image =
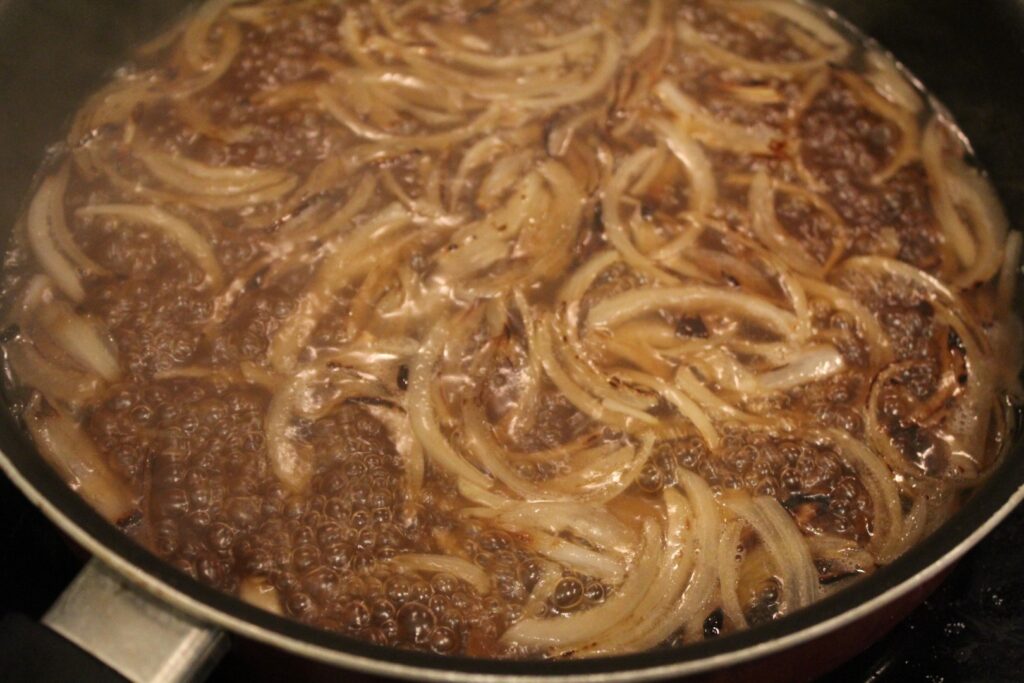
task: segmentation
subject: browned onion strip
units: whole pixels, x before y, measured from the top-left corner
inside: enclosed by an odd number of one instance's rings
[[[29,244],[35,257],[42,268],[66,296],[77,302],[84,298],[85,292],[75,265],[59,250],[54,238],[54,226],[64,220],[64,192],[67,180],[66,170],[45,179],[38,189],[30,204],[26,219],[26,231]]]
[[[55,342],[72,358],[90,371],[109,382],[117,380],[121,374],[115,349],[108,339],[108,335],[101,331],[95,322],[77,314],[64,302],[57,300],[42,302],[35,310],[35,317],[51,339]]]
[[[138,514],[133,496],[126,486],[107,466],[103,457],[90,440],[72,420],[59,413],[45,414],[44,409],[37,398],[25,413],[26,425],[41,453],[66,481],[70,487],[79,493],[91,506],[112,523],[119,525],[129,525]]]
[[[6,346],[6,359],[21,382],[38,390],[52,403],[63,402],[73,409],[78,408],[97,395],[102,383],[100,378],[60,366],[43,357],[28,341],[17,340]]]

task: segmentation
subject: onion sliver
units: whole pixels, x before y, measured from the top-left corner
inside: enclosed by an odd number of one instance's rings
[[[481,567],[466,560],[457,557],[446,555],[420,554],[404,554],[395,557],[390,561],[401,567],[414,571],[432,574],[441,573],[450,574],[472,586],[480,595],[487,595],[491,589],[490,577]]]
[[[841,354],[833,346],[823,345],[809,348],[795,357],[789,365],[775,370],[764,373],[758,376],[758,380],[763,387],[774,391],[785,391],[792,388],[831,377],[842,370],[846,364]]]
[[[215,290],[220,290],[223,285],[223,272],[209,241],[185,221],[154,205],[116,204],[99,204],[84,207],[78,210],[78,215],[89,217],[110,217],[120,219],[129,224],[140,224],[157,230],[191,257],[206,274],[209,285]]]
[[[619,622],[630,614],[650,588],[664,562],[663,541],[660,526],[656,521],[649,519],[644,522],[642,547],[618,590],[599,606],[561,618],[526,618],[511,626],[501,637],[502,642],[557,652],[564,652],[576,648],[595,644],[605,632],[616,627]]]
[[[41,453],[60,474],[72,489],[76,490],[96,510],[109,521],[122,526],[131,523],[138,514],[134,499],[127,487],[106,464],[102,456],[86,434],[70,419],[60,414],[43,416],[38,401],[25,412],[26,425]]]
[[[55,224],[63,220],[64,189],[68,178],[65,171],[44,179],[30,204],[27,215],[27,238],[33,254],[42,268],[53,280],[61,291],[73,301],[80,302],[85,298],[84,288],[75,267],[58,248],[55,242],[53,233]]]
[[[38,319],[48,335],[72,358],[85,367],[107,381],[116,381],[122,373],[116,355],[111,344],[99,330],[96,324],[74,312],[70,306],[58,300],[41,303],[35,310]]]
[[[587,319],[587,325],[593,328],[611,329],[620,322],[660,310],[679,310],[690,312],[727,309],[739,314],[748,316],[767,325],[783,337],[789,337],[798,326],[798,320],[794,315],[767,302],[762,298],[747,294],[697,285],[667,288],[637,288],[604,300],[592,307]]]
[[[407,409],[413,431],[428,455],[437,465],[457,478],[466,480],[477,487],[489,490],[492,486],[492,480],[457,453],[444,436],[437,422],[430,389],[434,379],[435,366],[442,356],[449,334],[448,324],[439,324],[433,331],[416,357],[411,369],[407,397]]]

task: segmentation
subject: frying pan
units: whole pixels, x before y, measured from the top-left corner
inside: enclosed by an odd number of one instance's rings
[[[80,500],[39,457],[7,410],[0,410],[0,466],[17,487],[74,541],[95,557],[44,620],[54,629],[131,679],[168,681],[199,678],[224,646],[226,632],[238,643],[258,643],[257,653],[337,676],[342,670],[372,675],[439,681],[556,679],[597,683],[691,677],[702,680],[808,680],[841,663],[880,637],[923,600],[956,561],[990,531],[1024,498],[1024,445],[1018,443],[983,486],[944,527],[902,557],[853,586],[799,612],[763,626],[678,649],[586,661],[506,662],[441,657],[375,646],[313,628],[262,611],[190,579],[126,538]],[[903,61],[948,107],[973,143],[978,161],[987,169],[1014,223],[1024,210],[1024,0],[831,0],[826,2]],[[8,236],[50,142],[58,140],[72,112],[132,48],[179,14],[186,3],[180,0],[0,0],[0,235]],[[5,630],[5,637],[48,638],[41,629],[25,623],[20,630]]]

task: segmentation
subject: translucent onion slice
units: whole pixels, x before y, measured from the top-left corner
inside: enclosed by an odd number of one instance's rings
[[[650,588],[664,562],[663,539],[659,524],[651,519],[644,521],[642,545],[621,586],[599,606],[561,618],[526,618],[511,626],[501,637],[502,642],[555,653],[564,652],[597,643],[605,632],[613,628],[631,613]]]
[[[437,420],[430,388],[434,381],[435,367],[443,355],[450,332],[448,325],[443,323],[436,326],[417,355],[410,370],[409,386],[407,392],[406,405],[413,431],[429,457],[437,465],[454,476],[486,490],[492,487],[492,479],[465,460],[449,443],[442,432]]]
[[[741,607],[738,594],[739,586],[739,566],[743,558],[743,552],[741,548],[741,539],[745,524],[739,520],[733,520],[726,525],[722,535],[717,557],[723,613],[729,624],[735,629],[746,628],[748,624],[744,613]]]
[[[905,549],[901,542],[903,535],[903,516],[899,491],[894,481],[893,474],[871,450],[842,430],[830,430],[828,435],[838,446],[844,458],[857,472],[861,481],[871,497],[873,510],[872,517],[872,535],[868,548],[880,563],[889,563]]]
[[[272,366],[279,371],[288,371],[295,367],[299,353],[323,316],[333,304],[335,292],[395,255],[394,241],[381,242],[387,237],[407,227],[412,218],[406,210],[397,203],[387,207],[374,217],[332,243],[327,255],[319,265],[313,283],[301,294],[294,313],[282,323],[270,344],[270,358]]]
[[[654,119],[651,123],[652,127],[662,136],[669,149],[684,166],[691,179],[691,197],[690,202],[691,210],[699,216],[709,213],[717,203],[717,186],[712,166],[700,144],[688,136],[679,126],[662,119]]]
[[[448,61],[454,62],[476,69],[501,72],[542,67],[551,68],[559,68],[568,60],[573,60],[592,55],[597,47],[593,40],[600,34],[597,26],[572,40],[547,49],[504,55],[495,55],[480,51],[464,49],[445,38],[431,24],[419,23],[416,29],[440,49],[440,55]]]
[[[307,489],[313,473],[313,455],[310,448],[296,443],[294,438],[293,413],[307,392],[311,373],[307,371],[296,375],[273,394],[264,422],[268,454],[272,470],[280,482],[293,492],[300,493]]]
[[[783,591],[781,612],[788,614],[817,600],[821,594],[821,588],[817,573],[806,542],[790,516],[774,498],[761,497],[751,500],[745,494],[727,497],[724,501],[728,507],[752,527],[764,543],[780,573]]]
[[[998,309],[1004,316],[1010,311],[1018,285],[1020,270],[1023,238],[1021,232],[1015,230],[1009,234],[1003,252],[1003,259],[999,275],[997,290]]]
[[[601,301],[590,310],[586,323],[591,328],[611,329],[621,322],[661,310],[679,310],[689,312],[725,309],[765,324],[781,336],[789,338],[797,328],[800,321],[791,313],[779,308],[757,296],[699,285],[665,288],[644,287],[633,289]]]
[[[66,170],[43,179],[30,204],[26,219],[26,231],[29,244],[33,254],[43,269],[67,297],[76,302],[82,301],[86,295],[80,278],[75,266],[58,248],[54,238],[54,227],[64,220],[64,194],[67,178]]]
[[[611,554],[593,550],[583,545],[543,532],[533,531],[529,533],[531,547],[546,557],[585,575],[592,576],[614,585],[620,583],[624,574],[624,564],[620,558]]]
[[[27,341],[19,339],[5,345],[6,354],[16,379],[22,384],[38,391],[52,403],[64,402],[73,409],[83,405],[96,396],[101,387],[102,383],[99,377],[62,367],[46,359]]]
[[[239,585],[238,592],[238,597],[249,604],[269,612],[280,615],[284,614],[281,604],[280,596],[277,590],[269,580],[263,577],[252,576],[242,580]]]
[[[774,391],[784,391],[805,384],[828,378],[842,371],[846,365],[842,355],[831,345],[820,345],[808,348],[793,359],[791,363],[781,368],[763,373],[758,376],[758,382],[767,389]]]
[[[841,254],[841,226],[837,226],[832,253],[827,263],[822,264],[809,254],[799,240],[789,234],[777,218],[775,202],[775,195],[771,179],[762,171],[755,175],[750,187],[749,208],[751,215],[751,229],[764,246],[774,253],[784,262],[798,272],[822,278]]]
[[[70,306],[58,300],[41,303],[35,310],[38,320],[50,338],[55,342],[73,359],[108,382],[116,381],[122,375],[114,347],[108,335],[102,333],[94,322],[75,313]]]
[[[156,178],[170,187],[195,195],[209,195],[217,197],[228,195],[244,195],[275,188],[275,194],[282,195],[295,185],[296,179],[290,174],[282,171],[261,169],[250,167],[213,166],[190,159],[165,153],[149,148],[142,148],[138,158]]]
[[[716,118],[703,109],[699,104],[667,80],[662,80],[655,87],[655,92],[663,104],[676,118],[682,129],[707,146],[716,149],[726,149],[741,153],[757,155],[774,155],[777,145],[782,138],[781,134],[762,125],[746,127]]]
[[[628,190],[655,158],[658,150],[651,148],[642,148],[626,158],[615,172],[605,190],[601,214],[607,239],[618,252],[624,261],[657,281],[670,284],[679,283],[679,278],[661,269],[654,261],[639,250],[629,237],[627,225],[622,219],[621,213],[624,196]]]
[[[500,510],[495,520],[499,523],[524,528],[541,530],[554,535],[568,532],[600,549],[628,557],[634,551],[638,538],[633,531],[601,505],[566,502],[541,502],[530,501],[509,503]]]
[[[398,566],[412,571],[430,574],[444,573],[452,575],[470,585],[481,595],[487,595],[491,589],[491,581],[489,575],[479,566],[461,558],[448,555],[422,554],[403,554],[393,558],[391,562]]]
[[[207,275],[207,282],[211,288],[219,291],[223,286],[223,271],[209,241],[185,221],[154,205],[116,204],[98,204],[80,208],[77,213],[84,217],[110,217],[120,219],[128,224],[140,224],[157,230],[191,257]]]
[[[615,626],[615,630],[605,635],[594,647],[576,652],[581,656],[609,655],[645,649],[659,644],[680,627],[682,623],[674,613],[691,574],[696,557],[695,529],[697,525],[692,515],[691,506],[679,492],[668,487],[663,493],[666,523],[662,565],[650,588],[636,606],[633,612]],[[660,638],[663,631],[667,634]]]
[[[717,449],[721,438],[711,419],[699,404],[678,388],[659,378],[648,374],[631,371],[621,371],[617,373],[624,379],[649,388],[656,392],[682,415],[693,424],[712,450]]]
[[[139,514],[134,498],[127,486],[107,465],[102,455],[84,432],[70,419],[61,414],[44,415],[37,400],[24,414],[26,425],[41,453],[65,480],[71,488],[77,492],[98,512],[115,525],[124,526],[133,522]]]

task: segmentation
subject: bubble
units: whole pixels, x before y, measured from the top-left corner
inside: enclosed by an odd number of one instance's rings
[[[371,621],[371,617],[370,612],[365,604],[361,601],[352,601],[342,606],[339,611],[339,620],[346,628],[354,631],[363,629],[369,625]]]
[[[438,626],[429,634],[429,646],[432,651],[438,654],[449,654],[459,649],[460,641],[459,637],[455,631],[444,626]]]
[[[411,602],[404,605],[399,609],[397,614],[398,634],[400,640],[411,643],[422,644],[426,642],[435,625],[435,616],[426,605],[416,602]]]
[[[436,573],[431,579],[431,587],[434,592],[440,595],[449,596],[458,588],[458,580],[452,575],[444,573]]]
[[[579,606],[583,600],[584,594],[584,587],[581,581],[573,577],[565,577],[556,586],[551,596],[551,600],[555,607],[562,611],[569,611]]]
[[[397,611],[393,603],[389,600],[381,596],[375,596],[368,604],[368,608],[370,612],[372,623],[380,627],[387,622],[395,619],[397,615]]]

